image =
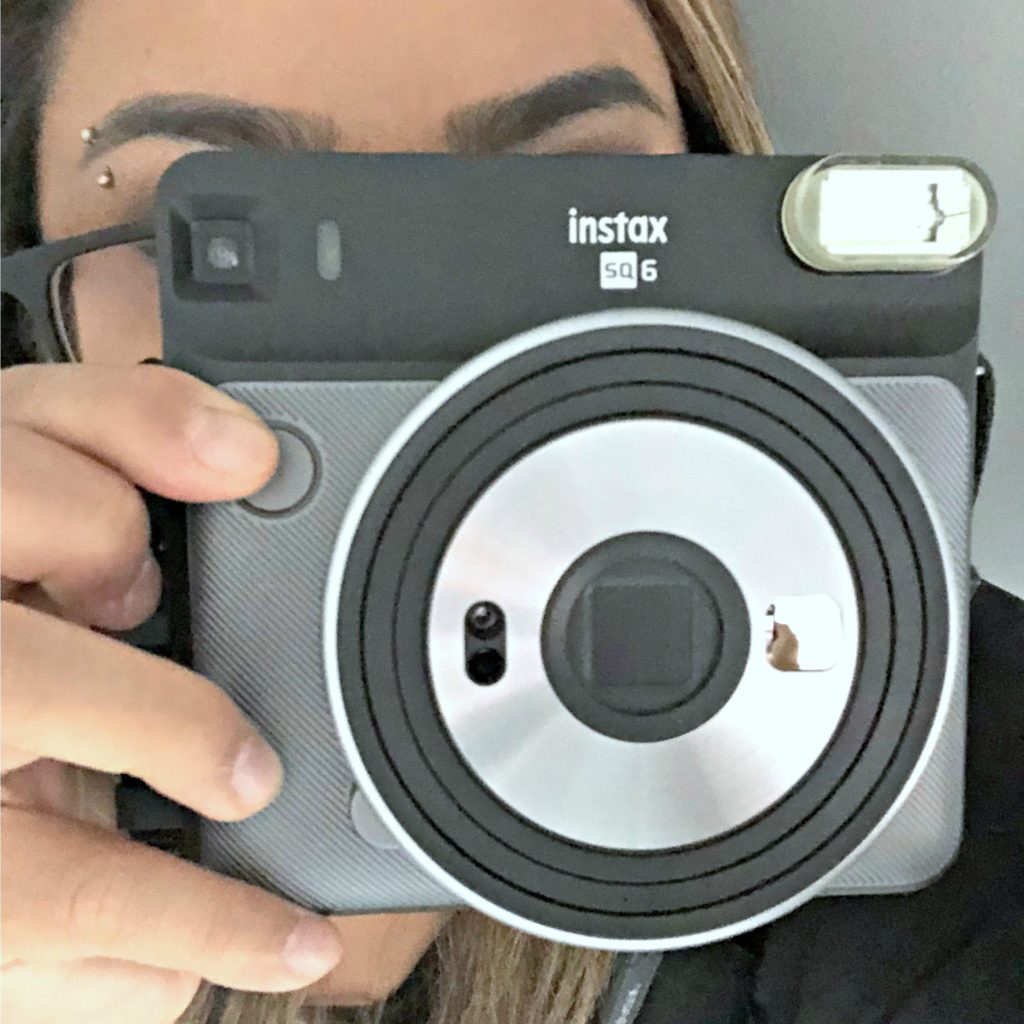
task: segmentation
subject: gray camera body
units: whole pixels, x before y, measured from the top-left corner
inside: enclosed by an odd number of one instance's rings
[[[187,545],[179,545],[192,665],[227,691],[282,754],[287,780],[275,803],[243,823],[202,823],[202,862],[331,914],[471,906],[554,940],[625,950],[693,946],[750,929],[818,896],[907,892],[928,884],[956,857],[962,824],[968,553],[980,256],[936,268],[822,270],[797,255],[783,216],[792,184],[821,158],[705,156],[458,159],[434,156],[200,154],[174,164],[159,187],[157,216],[166,362],[197,374],[253,408],[277,433],[282,458],[272,482],[248,500],[187,508]]]

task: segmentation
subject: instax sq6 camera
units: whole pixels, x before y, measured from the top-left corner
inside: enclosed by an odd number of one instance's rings
[[[323,912],[355,913],[470,905],[513,926],[558,941],[630,951],[697,945],[753,928],[818,895],[908,892],[936,877],[956,854],[962,817],[968,531],[982,247],[991,229],[995,198],[982,171],[963,159],[687,155],[463,158],[434,155],[203,153],[182,158],[163,177],[156,204],[165,362],[197,375],[253,408],[277,433],[281,463],[267,487],[246,500],[187,509],[187,614],[191,663],[229,693],[282,754],[287,779],[275,803],[245,822],[202,824],[202,861]]]

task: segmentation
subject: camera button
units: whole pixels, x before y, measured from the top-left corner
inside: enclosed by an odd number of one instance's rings
[[[249,511],[266,515],[281,515],[295,511],[304,505],[314,490],[319,477],[319,465],[313,444],[295,428],[270,424],[279,446],[279,461],[274,474],[264,487],[239,503]]]
[[[350,814],[356,833],[369,844],[380,849],[395,849],[399,847],[399,843],[375,811],[361,790],[355,788],[350,808]]]

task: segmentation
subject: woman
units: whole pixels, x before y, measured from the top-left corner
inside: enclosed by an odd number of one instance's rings
[[[95,631],[129,629],[152,614],[161,579],[147,549],[148,526],[138,487],[190,502],[235,499],[258,489],[274,469],[273,437],[246,408],[174,370],[135,364],[161,354],[150,273],[136,253],[134,264],[96,269],[97,280],[129,282],[102,295],[103,316],[91,321],[82,309],[66,355],[83,365],[19,367],[4,373],[4,1008],[10,1021],[114,1024],[386,1020],[440,1024],[583,1024],[593,1018],[610,972],[609,954],[545,944],[469,912],[320,919],[254,888],[221,878],[117,834],[111,773],[130,773],[201,813],[229,821],[251,815],[271,800],[282,779],[277,757],[225,697],[207,681]],[[240,6],[197,0],[167,4],[134,0],[10,0],[4,10],[4,251],[145,217],[156,179],[177,155],[207,145],[391,151],[672,153],[699,149],[770,153],[729,0],[426,0],[369,4],[323,0]],[[666,957],[639,1021],[694,1021],[899,1020],[898,998],[950,957],[962,932],[925,942],[940,886],[908,901],[863,900],[852,911],[822,900],[774,927],[730,943]],[[988,589],[981,596],[1006,631],[1021,633],[1021,605]],[[5,361],[32,358],[23,332],[5,334]],[[978,634],[974,665],[1002,656]],[[1018,666],[990,665],[990,688]],[[1008,875],[998,842],[988,870]],[[859,974],[837,971],[843,960],[860,957]],[[1004,728],[1020,710],[1009,706],[994,716]],[[916,955],[901,947],[912,934],[922,947]],[[868,934],[886,956],[856,943]],[[963,911],[977,927],[978,901]],[[988,1019],[976,1000],[970,1020]],[[844,985],[847,1002],[827,1002]]]

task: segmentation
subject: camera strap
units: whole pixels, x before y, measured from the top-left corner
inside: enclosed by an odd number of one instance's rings
[[[635,952],[616,955],[610,982],[596,1020],[596,1024],[631,1024],[638,1016],[664,955],[660,952]]]

